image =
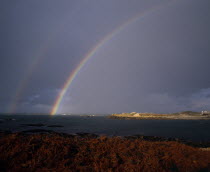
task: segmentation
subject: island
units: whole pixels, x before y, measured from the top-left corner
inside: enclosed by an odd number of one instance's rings
[[[118,119],[166,119],[189,120],[210,120],[210,112],[208,111],[197,112],[189,111],[182,111],[184,112],[173,113],[165,114],[147,113],[141,113],[133,112],[129,113],[113,114],[109,116],[109,118]]]

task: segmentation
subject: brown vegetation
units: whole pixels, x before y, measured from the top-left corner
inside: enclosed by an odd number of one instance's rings
[[[82,137],[53,133],[49,134],[40,134],[30,135],[18,133],[13,134],[8,134],[0,136],[0,171],[22,171],[20,172],[29,171],[106,171],[151,171],[206,171],[210,170],[209,164],[210,164],[210,151],[203,151],[198,148],[194,148],[186,145],[175,142],[154,142],[144,141],[137,139],[125,139],[117,137],[110,138],[103,136],[98,138]]]

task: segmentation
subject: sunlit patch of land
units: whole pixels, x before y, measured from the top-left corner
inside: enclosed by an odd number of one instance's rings
[[[183,112],[167,114],[163,114],[149,113],[139,113],[135,112],[129,113],[113,114],[110,116],[108,117],[113,118],[118,118],[123,119],[121,118],[128,119],[173,119],[190,120],[197,120],[206,119],[210,119],[210,114],[202,114],[198,112],[186,111]]]
[[[132,139],[117,137],[113,137],[109,138],[105,136],[98,137],[92,136],[85,137],[54,133],[42,134],[28,134],[18,133],[8,134],[2,133],[0,136],[0,171],[81,171],[123,171],[127,172],[136,171],[149,171],[147,172],[160,171],[206,171],[210,170],[210,151],[206,151],[205,149],[196,148],[173,141],[146,141],[139,139]]]

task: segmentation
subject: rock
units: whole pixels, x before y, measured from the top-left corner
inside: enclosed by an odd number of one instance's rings
[[[27,130],[21,132],[23,133],[51,133],[55,132],[51,130],[39,129],[33,129],[31,130]]]
[[[27,126],[34,126],[39,127],[46,126],[44,124],[38,123],[36,124],[22,124],[20,125]]]
[[[86,138],[97,138],[98,136],[98,135],[90,133],[79,132],[81,133],[76,133],[78,136]]]
[[[59,127],[65,127],[61,125],[50,125],[46,127],[56,127],[54,128]]]

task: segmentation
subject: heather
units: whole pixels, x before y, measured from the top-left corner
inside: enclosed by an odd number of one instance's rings
[[[2,134],[0,138],[0,171],[22,171],[20,172],[29,171],[130,171],[151,171],[149,172],[158,171],[206,171],[210,170],[209,163],[210,165],[210,152],[206,151],[173,141],[153,141],[145,141],[138,139],[129,139],[117,137],[108,137],[104,136],[96,137],[83,137],[64,134],[53,133],[43,134],[32,134],[14,133],[12,134]]]

